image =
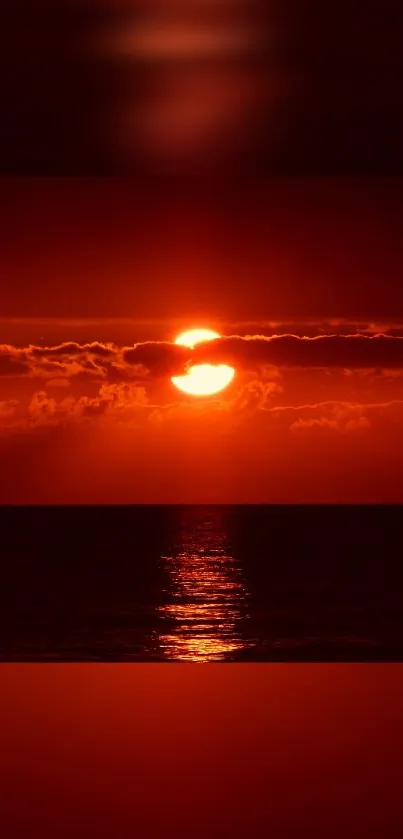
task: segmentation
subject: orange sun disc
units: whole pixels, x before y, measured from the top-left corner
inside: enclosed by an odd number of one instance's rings
[[[206,396],[213,395],[221,391],[228,386],[233,379],[235,374],[234,368],[223,364],[217,365],[205,364],[190,366],[187,375],[172,377],[173,384],[180,390],[187,394],[194,396]],[[216,339],[222,337],[216,332],[209,329],[200,328],[186,331],[176,338],[175,344],[193,348],[199,343]]]

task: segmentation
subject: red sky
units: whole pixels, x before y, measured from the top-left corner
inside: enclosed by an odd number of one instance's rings
[[[400,181],[276,181],[218,190],[211,185],[198,192],[141,189],[128,179],[70,180],[16,179],[2,183],[0,268],[2,298],[0,372],[0,462],[7,479],[1,483],[0,501],[33,503],[70,502],[241,502],[402,501],[403,364],[402,193]],[[190,359],[231,362],[238,371],[233,384],[215,400],[192,400],[173,389],[169,376],[183,372]],[[193,325],[215,327],[225,339],[192,356],[170,344],[181,329]]]
[[[210,835],[242,835],[287,837],[301,834],[301,825],[313,839],[363,835],[371,839],[399,837],[402,829],[401,786],[402,752],[402,665],[247,665],[229,665],[202,669],[184,665],[46,665],[1,665],[6,690],[0,691],[1,747],[0,777],[3,794],[0,823],[3,836],[38,834],[44,839],[77,835],[162,835],[173,837]]]
[[[225,322],[295,317],[399,316],[403,309],[403,292],[401,284],[403,203],[402,179],[284,179],[230,186],[207,184],[204,189],[139,185],[129,178],[23,179],[1,181],[0,275],[2,279],[2,315],[16,317],[129,317],[135,320],[214,316]]]

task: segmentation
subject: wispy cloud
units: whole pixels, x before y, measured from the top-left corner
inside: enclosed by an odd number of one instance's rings
[[[403,417],[400,398],[403,369],[403,336],[382,333],[329,334],[307,336],[288,334],[261,334],[228,336],[200,345],[193,350],[165,341],[144,341],[128,346],[98,341],[84,342],[68,341],[49,346],[29,345],[20,348],[8,343],[0,346],[0,370],[1,382],[0,425],[3,435],[24,430],[37,431],[79,423],[120,424],[179,421],[181,417],[223,417],[234,426],[258,414],[265,415],[265,423],[298,433],[312,431],[363,431],[390,416],[399,424]],[[184,373],[189,365],[202,362],[233,364],[238,372],[234,382],[222,395],[210,400],[192,400],[177,391],[170,382],[171,375]],[[315,378],[319,369],[321,378]]]

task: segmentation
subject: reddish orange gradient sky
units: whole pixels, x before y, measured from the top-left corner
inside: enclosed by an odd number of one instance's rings
[[[256,837],[301,835],[301,825],[313,839],[363,835],[371,839],[400,836],[402,828],[401,788],[402,750],[401,702],[403,673],[401,665],[270,665],[226,666],[200,669],[189,665],[47,665],[1,666],[8,690],[0,692],[1,750],[0,777],[4,799],[0,814],[0,828],[5,836],[40,834],[44,839],[76,835],[143,835],[188,836],[203,839],[208,835],[252,835]]]
[[[3,182],[1,240],[2,314],[0,325],[0,466],[7,477],[0,486],[1,503],[364,502],[402,501],[403,434],[403,236],[403,192],[399,181],[276,181],[217,191],[212,185],[197,193],[142,189],[127,180],[26,180]],[[177,392],[169,377],[182,374],[191,360],[231,363],[238,371],[233,383],[215,398],[200,401]],[[179,331],[192,325],[216,328],[224,338],[193,351],[172,344]]]

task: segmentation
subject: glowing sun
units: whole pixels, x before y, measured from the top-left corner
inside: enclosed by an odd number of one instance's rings
[[[234,377],[236,371],[232,367],[223,364],[217,365],[205,364],[195,365],[190,367],[186,375],[180,376],[172,377],[173,384],[179,389],[185,393],[195,396],[206,396],[213,395],[221,391],[228,386]],[[187,331],[178,336],[175,341],[175,344],[193,348],[199,343],[206,341],[213,340],[221,337],[218,333],[209,329],[199,328]]]

